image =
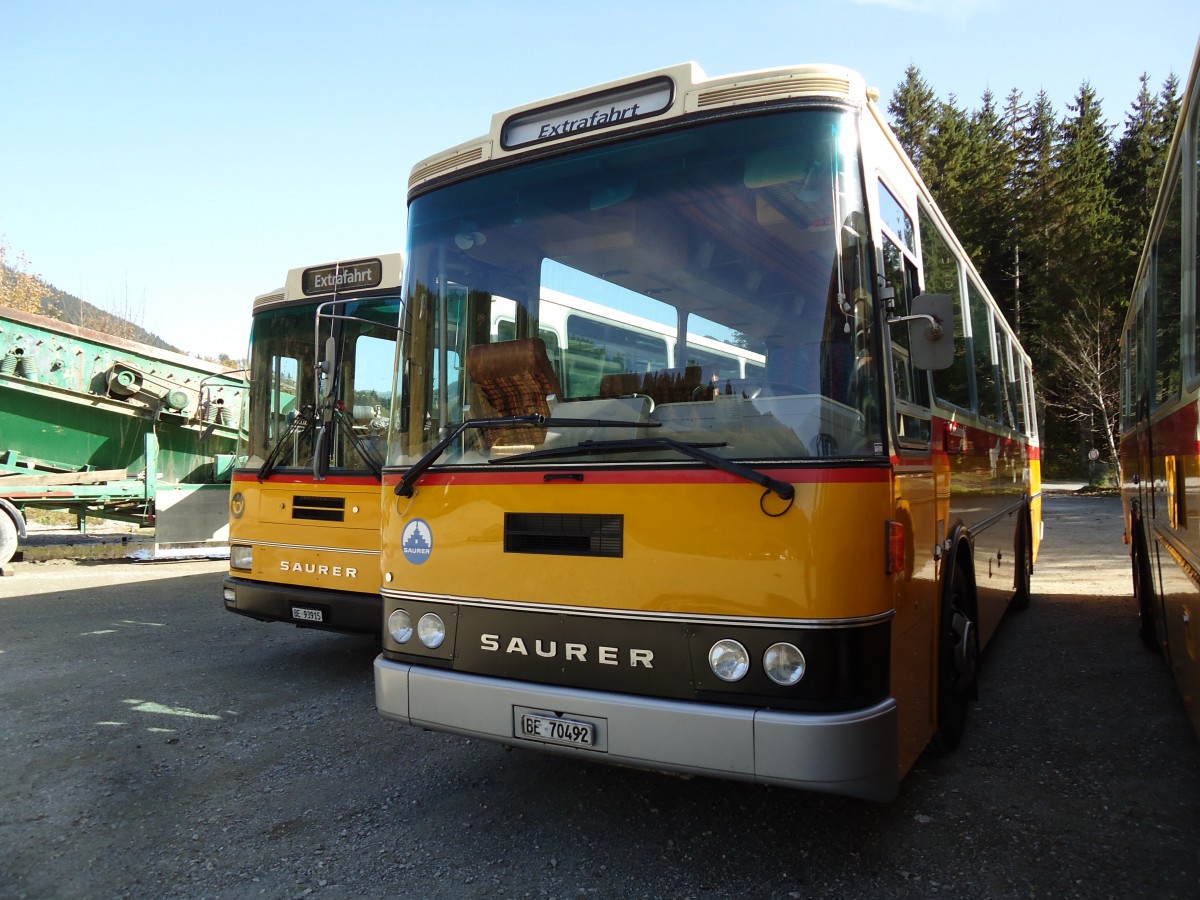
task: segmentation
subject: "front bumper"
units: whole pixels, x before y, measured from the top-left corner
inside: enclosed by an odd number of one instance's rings
[[[897,707],[893,698],[853,712],[819,713],[755,709],[550,686],[394,662],[380,655],[374,663],[377,708],[384,718],[420,727],[560,753],[603,762],[778,785],[883,802],[895,798],[899,784]],[[584,718],[595,723],[603,750],[558,746],[516,736],[514,707],[541,709]]]
[[[232,590],[233,598],[224,600],[226,610],[262,621],[286,622],[300,626],[349,633],[379,635],[382,628],[380,595],[333,591],[259,582],[228,575],[223,582],[223,593],[227,596]],[[296,608],[320,611],[322,615],[321,621],[299,618],[293,613]]]

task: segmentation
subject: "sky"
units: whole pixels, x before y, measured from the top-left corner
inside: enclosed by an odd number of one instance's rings
[[[1200,36],[1200,3],[1192,0],[726,0],[489,0],[407,2],[230,0],[5,0],[0,11],[0,236],[9,257],[58,288],[134,321],[187,353],[245,356],[253,297],[282,285],[288,268],[404,250],[407,180],[414,163],[486,132],[494,112],[689,60],[712,76],[801,63],[834,63],[857,69],[887,100],[913,64],[938,95],[973,110],[989,88],[1000,102],[1015,87],[1029,100],[1043,89],[1061,117],[1085,80],[1097,91],[1106,120],[1120,132],[1144,72],[1156,93],[1171,72],[1185,80]]]

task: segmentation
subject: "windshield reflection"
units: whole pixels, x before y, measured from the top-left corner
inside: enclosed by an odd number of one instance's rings
[[[583,446],[559,457],[570,462],[681,461],[670,442],[713,445],[708,454],[760,462],[881,454],[868,237],[853,114],[814,108],[714,122],[530,163],[432,191],[411,203],[409,262],[398,415],[393,417],[389,463],[411,466],[467,420],[538,415],[544,423],[466,429],[440,454],[436,465],[484,463],[507,458],[516,466],[555,458],[545,451]],[[555,427],[555,419],[601,420],[629,427]],[[617,457],[600,446],[605,441],[636,441]]]

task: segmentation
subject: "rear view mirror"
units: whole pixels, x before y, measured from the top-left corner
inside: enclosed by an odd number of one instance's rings
[[[919,294],[912,302],[912,314],[892,322],[907,321],[909,330],[909,350],[911,362],[916,368],[933,371],[944,370],[952,366],[955,352],[953,323],[954,309],[954,299],[948,294]]]

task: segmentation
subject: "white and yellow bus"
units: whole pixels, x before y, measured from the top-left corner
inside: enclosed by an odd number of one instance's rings
[[[381,470],[384,463],[401,293],[402,257],[399,253],[293,269],[282,289],[259,296],[254,302],[250,346],[249,410],[231,486],[230,521],[230,570],[223,586],[225,609],[256,619],[338,631],[376,634],[380,631],[379,564]]]
[[[408,265],[382,508],[383,649],[375,664],[377,709],[388,720],[590,759],[887,800],[926,745],[953,748],[964,731],[980,653],[1009,605],[1025,605],[1040,537],[1040,479],[1031,364],[856,73],[832,66],[801,66],[711,79],[689,63],[517,108],[494,116],[489,133],[417,164],[410,179]]]

